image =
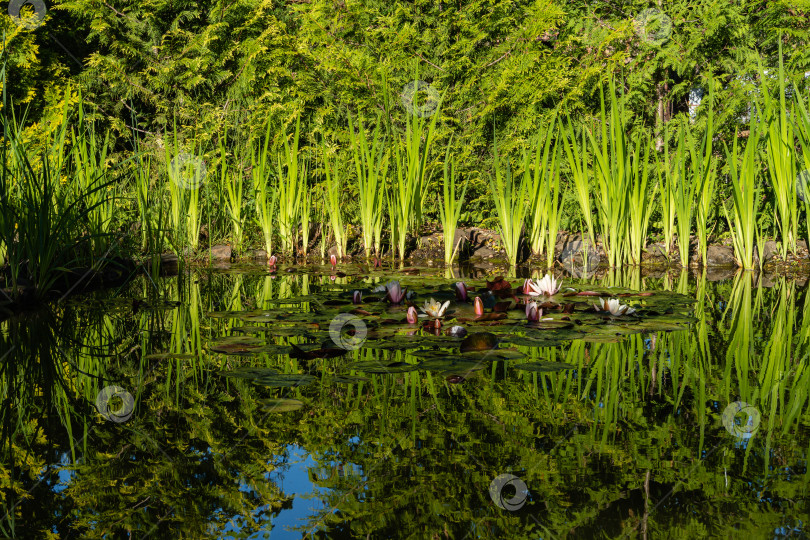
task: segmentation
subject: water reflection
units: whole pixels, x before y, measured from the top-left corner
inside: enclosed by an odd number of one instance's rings
[[[34,530],[81,538],[146,534],[152,537],[280,535],[327,537],[464,537],[723,536],[803,535],[807,503],[808,342],[810,338],[810,302],[805,285],[783,277],[763,287],[763,278],[742,272],[733,280],[715,282],[683,272],[650,276],[636,270],[591,276],[583,283],[608,287],[671,291],[690,296],[695,321],[687,330],[634,332],[612,339],[577,339],[550,346],[514,345],[524,358],[491,360],[456,385],[435,371],[402,370],[390,374],[347,372],[345,365],[364,360],[406,366],[418,357],[394,336],[340,356],[291,357],[291,343],[306,351],[322,350],[329,337],[317,324],[306,330],[307,313],[328,303],[327,291],[344,291],[386,283],[392,275],[346,268],[334,277],[330,268],[290,272],[195,273],[133,283],[123,290],[74,299],[50,310],[2,321],[2,522],[3,534],[23,536]],[[109,384],[123,388],[133,396],[133,417],[121,423],[106,419],[94,408],[99,394]],[[455,280],[493,279],[486,270],[403,270],[433,293]],[[512,512],[493,503],[490,490],[494,478],[510,473],[528,486],[526,500]],[[221,375],[248,366],[315,381],[310,384],[271,385]],[[761,414],[757,425],[735,416],[730,430],[722,414],[735,401],[750,404]],[[525,362],[566,363],[574,369],[532,372],[514,367]],[[304,405],[289,412],[268,404],[295,399]],[[264,327],[261,318],[269,313],[285,315]]]

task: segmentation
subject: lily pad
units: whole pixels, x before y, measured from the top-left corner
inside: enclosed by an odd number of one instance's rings
[[[294,387],[305,386],[315,381],[316,377],[306,374],[288,374],[276,373],[274,374],[268,374],[253,380],[254,384],[270,387]]]
[[[572,364],[557,362],[550,362],[542,361],[540,362],[533,362],[515,365],[514,368],[517,369],[535,372],[555,372],[565,370],[574,369],[578,367]]]
[[[304,403],[298,400],[279,398],[277,399],[265,399],[260,401],[263,412],[281,413],[294,411],[303,407]]]
[[[362,361],[346,365],[346,369],[375,374],[402,373],[418,370],[418,365],[404,362],[391,362],[375,361]]]
[[[254,379],[279,374],[278,370],[272,368],[258,367],[241,367],[234,370],[223,372],[222,375],[229,377],[247,379]]]

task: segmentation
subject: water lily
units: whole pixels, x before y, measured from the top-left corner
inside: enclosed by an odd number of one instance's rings
[[[558,292],[562,285],[562,281],[558,282],[551,274],[546,274],[543,278],[536,281],[529,279],[524,280],[523,293],[532,296],[540,296],[538,295],[552,296]]]
[[[387,292],[386,296],[392,304],[400,304],[405,298],[407,293],[407,289],[403,289],[398,281],[391,281],[384,287]]]
[[[269,257],[268,262],[268,266],[274,267],[275,266],[277,261],[277,257],[274,255],[273,255]]]
[[[469,290],[464,282],[455,282],[455,288],[456,298],[460,301],[466,302],[468,299],[468,292]]]
[[[408,309],[406,316],[407,322],[410,324],[416,324],[418,319],[418,315],[415,307],[411,305]]]
[[[332,266],[336,266],[337,262],[337,260],[336,255],[332,254],[331,256],[330,254],[330,262]]]
[[[619,299],[612,299],[606,300],[603,298],[599,298],[600,306],[594,305],[595,308],[600,311],[609,311],[612,316],[616,316],[629,315],[635,312],[635,308],[620,303]]]
[[[362,292],[358,290],[354,290],[352,294],[352,303],[354,304],[358,304],[362,303]]]
[[[533,322],[539,321],[543,313],[542,309],[538,308],[537,302],[532,301],[527,303],[525,310],[526,316],[528,321]]]
[[[437,318],[442,316],[450,304],[449,300],[442,304],[432,298],[430,300],[426,301],[422,309],[422,311],[432,317]]]
[[[480,297],[476,297],[474,300],[474,312],[476,316],[480,316],[484,314],[484,309],[483,302]]]

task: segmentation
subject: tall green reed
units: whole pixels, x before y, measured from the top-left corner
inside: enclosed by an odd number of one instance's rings
[[[362,118],[358,119],[358,128],[356,133],[351,114],[349,120],[349,129],[350,141],[358,185],[359,207],[359,214],[365,257],[369,258],[373,249],[375,254],[379,256],[384,213],[383,209],[386,198],[386,179],[388,174],[390,151],[381,132],[382,124],[379,116],[370,141],[366,133]]]
[[[205,180],[207,171],[202,156],[202,148],[193,140],[185,145],[180,143],[176,122],[172,134],[172,143],[165,148],[165,161],[170,199],[169,224],[171,228],[170,240],[175,250],[179,255],[186,246],[196,251],[199,243],[199,235],[202,222],[202,209],[200,203],[200,191],[202,184]]]
[[[443,229],[444,249],[444,260],[446,264],[451,264],[456,256],[462,239],[459,239],[459,243],[455,243],[455,235],[468,184],[466,182],[458,199],[456,199],[457,183],[457,165],[455,159],[450,157],[450,143],[448,143],[445,157],[442,190],[442,196],[439,201],[439,211]]]
[[[489,177],[490,193],[498,220],[498,231],[510,265],[514,267],[518,260],[520,244],[527,205],[527,181],[518,182],[513,175],[508,160],[503,164],[498,152],[497,142],[494,138],[493,146],[494,150],[493,170],[494,174]]]
[[[428,172],[430,155],[436,136],[436,126],[440,113],[442,100],[440,97],[436,112],[431,117],[423,118],[416,114],[419,105],[415,100],[413,110],[406,117],[406,128],[402,139],[394,145],[394,153],[395,175],[388,198],[391,221],[391,236],[392,246],[401,259],[405,259],[405,247],[408,233],[415,233],[422,224],[424,205],[429,181]]]
[[[93,238],[92,248],[94,255],[103,255],[108,247],[116,210],[117,197],[115,192],[117,183],[108,180],[108,155],[110,148],[110,133],[106,133],[102,142],[97,136],[95,126],[86,120],[83,106],[80,102],[78,109],[78,130],[71,129],[70,139],[72,148],[73,166],[72,181],[67,184],[78,193],[87,193],[87,201],[92,207],[87,216],[88,231]],[[104,189],[93,189],[103,185]]]
[[[730,213],[725,200],[722,206],[731,232],[735,256],[737,263],[746,270],[751,270],[754,266],[754,250],[760,235],[758,223],[759,210],[761,205],[760,195],[761,189],[758,185],[759,170],[757,164],[757,148],[760,136],[758,125],[753,119],[753,113],[749,132],[742,155],[740,155],[738,137],[734,137],[731,152],[725,144],[725,151],[729,168],[732,191],[732,207]],[[762,260],[760,256],[759,262],[761,267]]]
[[[241,250],[243,237],[243,197],[244,185],[243,164],[240,156],[235,152],[236,165],[232,167],[229,159],[227,127],[218,139],[219,153],[219,192],[225,196],[225,208],[232,234],[233,246],[235,251]]]
[[[696,213],[695,218],[699,249],[703,266],[707,266],[708,236],[708,217],[711,205],[714,200],[717,174],[717,160],[713,153],[714,123],[713,105],[714,97],[714,79],[710,77],[708,83],[709,90],[708,98],[707,122],[701,145],[697,146],[690,129],[686,132],[689,143],[690,167],[693,181],[697,181],[699,187],[696,191]]]
[[[767,169],[775,200],[775,233],[777,229],[782,242],[779,245],[781,257],[785,258],[789,252],[795,252],[798,235],[798,214],[797,195],[795,187],[796,168],[795,149],[795,139],[793,123],[789,118],[785,94],[785,77],[782,56],[782,43],[780,38],[779,45],[778,88],[779,94],[778,100],[774,100],[765,86],[762,91],[764,120],[766,127],[766,143]],[[764,71],[760,65],[761,81],[767,81]]]
[[[323,200],[337,247],[338,257],[342,259],[346,256],[348,240],[343,218],[343,193],[344,187],[342,173],[343,167],[335,162],[335,158],[330,157],[327,145],[323,141],[321,145],[325,177],[323,189]]]
[[[609,116],[605,104],[604,91],[600,90],[601,133],[598,140],[589,129],[587,133],[594,159],[594,175],[596,179],[597,208],[599,219],[598,223],[609,266],[616,267],[623,263],[626,258],[626,237],[628,218],[631,213],[629,195],[632,190],[631,155],[629,144],[627,127],[624,120],[624,107],[618,100],[614,83],[611,79],[610,88],[611,98]]]
[[[270,156],[271,126],[268,121],[262,143],[251,143],[251,176],[254,196],[256,215],[256,221],[262,233],[267,258],[273,255],[273,244],[278,203],[278,190],[270,186],[272,170]]]
[[[291,144],[288,136],[284,138],[283,148],[279,149],[277,157],[277,167],[276,172],[278,181],[277,185],[278,205],[277,223],[283,251],[295,255],[297,233],[302,217],[302,202],[306,188],[306,166],[299,154],[300,124],[300,114],[296,114],[295,129]]]
[[[577,132],[570,116],[567,120],[567,128],[564,133],[565,145],[564,145],[570,173],[577,201],[587,228],[589,244],[594,245],[596,239],[590,191],[591,191],[590,182],[591,174],[589,168],[590,160],[586,134],[587,130],[583,124]],[[576,140],[579,135],[580,141]]]
[[[547,125],[542,125],[538,132],[534,147],[534,155],[533,166],[530,152],[524,152],[524,179],[529,193],[528,226],[529,245],[534,254],[539,254],[545,251],[547,266],[551,267],[554,259],[554,251],[560,220],[560,156],[562,145],[554,140],[556,132],[556,114]]]

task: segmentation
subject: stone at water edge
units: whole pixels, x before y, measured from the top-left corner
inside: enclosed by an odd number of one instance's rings
[[[734,256],[733,247],[722,245],[709,245],[707,251],[707,265],[710,266],[721,267],[736,266],[736,262]]]
[[[209,253],[211,260],[218,261],[230,261],[232,256],[232,250],[231,246],[225,245],[216,245],[210,248]]]

